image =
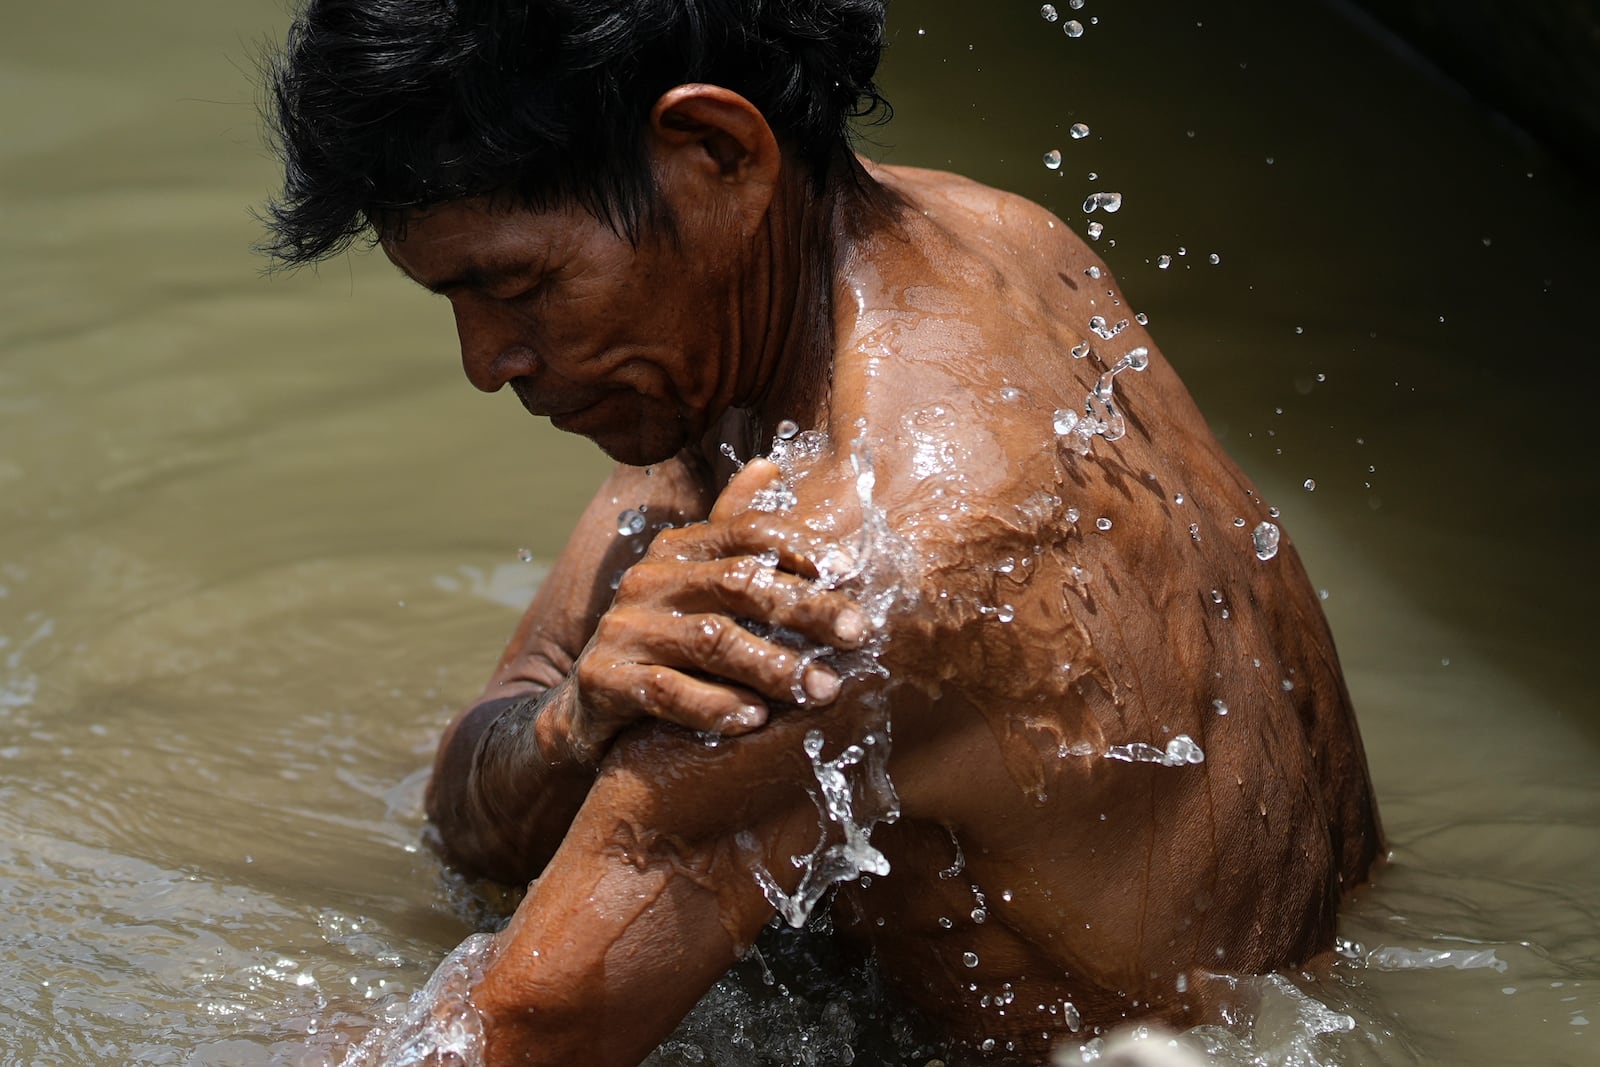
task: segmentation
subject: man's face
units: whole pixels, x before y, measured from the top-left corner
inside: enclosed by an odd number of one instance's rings
[[[737,359],[725,339],[739,336],[730,319],[738,304],[730,282],[736,250],[692,239],[680,246],[663,235],[647,233],[636,248],[578,206],[535,213],[476,199],[449,203],[410,217],[403,238],[383,241],[384,252],[407,276],[449,299],[455,316],[465,374],[476,387],[490,393],[509,383],[531,414],[548,416],[557,428],[591,438],[612,458],[635,465],[661,462],[700,438],[730,400]]]

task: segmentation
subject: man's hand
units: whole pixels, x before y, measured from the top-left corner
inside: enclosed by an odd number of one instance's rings
[[[811,555],[817,536],[793,521],[752,507],[753,498],[779,476],[775,464],[757,459],[735,476],[719,497],[707,522],[661,532],[644,557],[625,573],[614,598],[568,680],[568,691],[548,707],[573,758],[592,767],[603,757],[617,733],[638,720],[661,719],[690,729],[731,736],[746,733],[763,726],[775,704],[829,704],[839,692],[838,674],[817,659],[833,649],[854,649],[866,637],[867,620],[845,595],[818,587]]]

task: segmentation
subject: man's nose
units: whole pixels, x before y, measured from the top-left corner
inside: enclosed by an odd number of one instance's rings
[[[464,373],[473,386],[486,393],[496,392],[511,379],[530,374],[535,367],[533,354],[515,328],[515,324],[483,307],[469,297],[463,296],[452,301]]]

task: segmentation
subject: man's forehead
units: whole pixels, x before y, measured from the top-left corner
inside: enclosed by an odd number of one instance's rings
[[[456,201],[407,215],[392,233],[379,239],[386,256],[404,273],[428,289],[439,292],[463,285],[490,285],[509,276],[525,274],[531,262],[541,257],[541,217],[529,211],[492,208],[475,201]]]

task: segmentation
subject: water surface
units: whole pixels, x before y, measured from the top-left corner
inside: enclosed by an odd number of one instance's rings
[[[278,2],[91,3],[13,11],[0,44],[0,792],[0,1064],[248,1064],[293,1062],[331,1026],[373,1019],[486,915],[492,900],[452,878],[419,843],[421,777],[438,728],[484,678],[523,601],[605,467],[591,447],[527,418],[511,396],[479,397],[459,375],[448,311],[372,256],[350,256],[294,277],[260,278],[248,210],[275,182],[255,126],[253,55],[285,22]],[[1223,438],[1295,537],[1331,616],[1359,711],[1395,860],[1346,913],[1357,960],[1301,985],[1355,1027],[1301,1042],[1320,1063],[1590,1064],[1600,1058],[1600,718],[1588,679],[1597,458],[1589,436],[1590,294],[1600,289],[1600,222],[1591,190],[1484,109],[1320,4],[1242,0],[1223,12],[1152,0],[1089,0],[1075,40],[1027,4],[901,3],[884,80],[899,115],[871,135],[886,160],[951,167],[1041,199],[1081,230],[1088,192],[1125,195],[1098,244]],[[848,1029],[820,992],[799,1007],[759,1008],[755,980],[721,991],[671,1058],[720,1031],[725,1063],[797,1062]],[[1289,997],[1243,1033],[1249,1053],[1284,1063],[1299,1030]],[[726,1038],[742,1012],[768,1029],[767,1058]]]

